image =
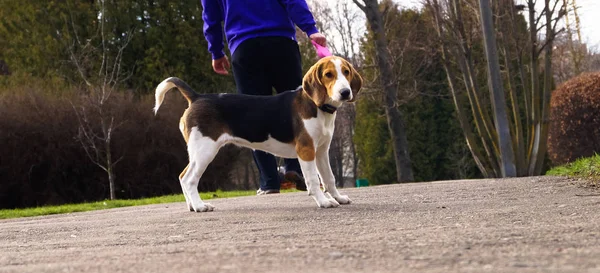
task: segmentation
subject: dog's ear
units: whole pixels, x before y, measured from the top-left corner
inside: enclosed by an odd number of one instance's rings
[[[348,102],[352,102],[356,101],[358,93],[362,87],[363,81],[362,77],[352,65],[351,63],[347,62],[351,72],[352,78],[351,83],[350,81],[350,86],[352,90],[352,99]]]
[[[317,104],[319,104],[318,99],[320,93],[325,92],[323,84],[321,80],[321,73],[322,63],[318,62],[312,66],[308,71],[303,78],[303,82],[302,85],[303,89],[312,100]]]

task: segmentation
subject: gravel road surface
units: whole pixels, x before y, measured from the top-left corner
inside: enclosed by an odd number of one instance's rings
[[[553,177],[535,177],[514,179],[445,181],[342,189],[342,194],[349,194],[354,203],[331,209],[319,209],[306,192],[210,200],[216,207],[214,212],[196,213],[188,212],[184,203],[174,203],[28,218],[0,220],[0,272],[329,272],[600,272],[600,192],[581,187],[569,179]]]

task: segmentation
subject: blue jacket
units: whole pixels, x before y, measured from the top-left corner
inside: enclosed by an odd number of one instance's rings
[[[202,17],[204,24],[203,31],[208,44],[208,49],[214,60],[224,56],[223,31],[221,24],[224,22],[225,37],[232,55],[240,43],[249,38],[264,36],[283,36],[295,40],[295,24],[309,36],[317,32],[316,24],[305,0],[200,0],[203,7]]]

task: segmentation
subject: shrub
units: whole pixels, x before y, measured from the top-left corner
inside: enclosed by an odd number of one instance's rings
[[[107,177],[105,172],[89,160],[80,144],[76,139],[78,124],[72,105],[85,105],[85,101],[73,91],[65,91],[59,96],[33,88],[20,87],[0,94],[0,208],[26,207],[101,200],[109,197]],[[171,92],[157,117],[152,113],[153,100],[150,96],[138,98],[129,95],[113,93],[110,111],[122,125],[115,130],[111,147],[115,158],[123,157],[115,168],[117,198],[138,198],[177,193],[181,192],[178,176],[188,162],[185,143],[178,129],[179,119],[187,104],[177,92]],[[233,146],[222,147],[219,154],[209,166],[200,182],[199,191],[227,190],[252,186],[239,178],[239,169],[247,169],[248,164],[254,168],[249,151]]]
[[[554,91],[551,100],[551,107],[550,122],[548,140],[548,153],[551,160],[554,165],[561,165],[575,160],[582,157],[589,157],[600,152],[600,73],[585,73],[564,83]]]

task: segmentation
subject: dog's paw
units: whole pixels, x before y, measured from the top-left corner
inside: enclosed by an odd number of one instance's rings
[[[340,195],[336,197],[334,197],[336,201],[340,204],[349,204],[351,203],[351,199],[346,195]]]
[[[212,205],[208,203],[203,203],[197,206],[193,206],[193,210],[190,211],[201,212],[206,212],[213,211],[215,207]]]
[[[327,198],[322,199],[324,200],[317,200],[317,203],[320,208],[332,208],[337,207],[340,205],[336,200]]]

